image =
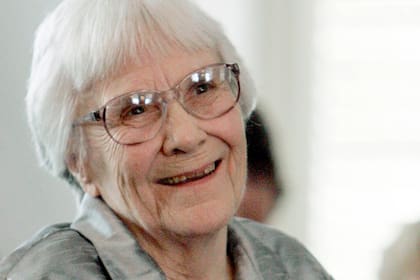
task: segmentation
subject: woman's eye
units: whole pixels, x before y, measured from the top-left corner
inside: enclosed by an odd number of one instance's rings
[[[199,95],[205,93],[213,88],[213,86],[211,84],[207,83],[201,83],[203,84],[199,84],[195,86],[194,90],[197,95]]]
[[[145,111],[144,107],[140,106],[135,106],[137,107],[134,107],[126,111],[125,116],[134,116],[139,115],[145,112]]]

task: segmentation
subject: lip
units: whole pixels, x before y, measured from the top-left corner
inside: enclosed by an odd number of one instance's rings
[[[202,167],[189,172],[182,173],[172,176],[167,177],[157,180],[158,184],[167,186],[172,187],[177,187],[184,186],[192,184],[203,181],[210,177],[216,173],[220,164],[222,160],[217,160],[213,162]]]

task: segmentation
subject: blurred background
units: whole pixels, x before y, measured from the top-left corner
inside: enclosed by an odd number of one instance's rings
[[[420,220],[420,78],[420,0],[195,0],[203,9],[220,21],[244,60],[255,80],[260,98],[258,106],[268,122],[284,192],[268,222],[302,241],[336,279],[377,280],[384,252],[397,237],[403,226]],[[75,213],[75,200],[65,184],[38,167],[31,141],[24,108],[26,81],[29,75],[32,43],[35,29],[47,12],[57,5],[60,0],[2,1],[0,21],[1,40],[0,49],[1,108],[0,113],[0,175],[2,179],[0,190],[0,257],[5,255],[43,226],[56,222],[71,221]]]

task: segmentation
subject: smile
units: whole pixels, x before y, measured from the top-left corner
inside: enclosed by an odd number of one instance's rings
[[[210,174],[214,173],[218,166],[220,162],[221,161],[216,161],[202,169],[187,173],[177,176],[165,178],[158,181],[159,184],[170,185],[175,185],[187,183],[193,181],[199,180],[210,175]]]

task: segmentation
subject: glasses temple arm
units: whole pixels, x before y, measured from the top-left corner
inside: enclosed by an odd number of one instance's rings
[[[97,122],[102,120],[102,118],[100,115],[99,109],[98,111],[89,112],[89,113],[83,116],[76,120],[73,124],[75,126],[83,124],[89,122]]]

